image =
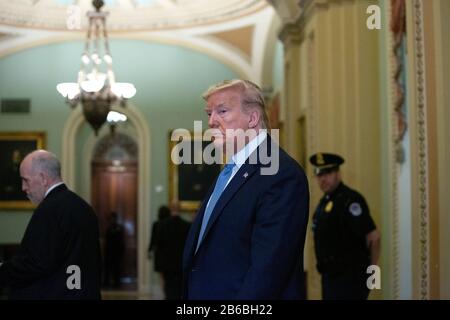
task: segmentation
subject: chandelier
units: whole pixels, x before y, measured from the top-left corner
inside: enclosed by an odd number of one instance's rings
[[[136,92],[134,85],[130,83],[116,82],[112,66],[112,57],[110,53],[106,25],[106,18],[109,12],[102,12],[101,9],[104,3],[102,0],[94,0],[92,3],[96,10],[87,12],[89,23],[84,51],[81,57],[81,67],[78,73],[78,79],[77,83],[61,83],[56,86],[57,90],[62,96],[66,98],[66,102],[74,109],[78,104],[82,105],[83,113],[86,120],[92,127],[97,135],[99,129],[106,121],[112,105],[117,102],[121,107],[126,107],[126,100],[133,97]]]

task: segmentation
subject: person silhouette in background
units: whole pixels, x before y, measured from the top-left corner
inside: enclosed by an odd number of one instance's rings
[[[184,246],[191,224],[180,217],[179,214],[180,209],[177,201],[171,202],[170,211],[170,217],[164,220],[161,224],[159,232],[159,248],[161,259],[162,274],[164,281],[164,291],[166,300],[180,300],[182,296],[182,259]]]
[[[105,277],[104,286],[111,286],[115,288],[120,287],[120,279],[122,267],[125,246],[124,239],[124,229],[122,225],[118,223],[118,214],[115,212],[111,212],[109,224],[105,234]]]
[[[149,259],[153,259],[154,271],[160,274],[160,280],[163,286],[164,281],[162,275],[163,268],[162,265],[162,260],[160,252],[160,245],[159,247],[160,239],[160,234],[159,230],[161,225],[164,220],[170,217],[170,210],[168,206],[163,205],[158,208],[158,220],[153,223],[152,228],[151,238],[148,250],[148,255]]]

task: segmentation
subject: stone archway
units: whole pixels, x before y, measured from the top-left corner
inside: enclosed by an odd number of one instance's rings
[[[135,126],[137,134],[136,141],[139,150],[138,159],[138,168],[139,172],[138,181],[138,201],[137,205],[138,209],[137,215],[138,235],[137,243],[138,253],[137,261],[138,273],[137,280],[139,292],[150,292],[150,265],[147,256],[147,249],[151,222],[150,207],[150,196],[151,192],[150,187],[150,130],[143,114],[132,104],[128,104],[126,108],[111,107],[111,109],[122,113],[126,115],[131,123]],[[85,121],[82,112],[81,107],[77,107],[70,115],[67,120],[64,127],[61,159],[62,169],[62,176],[67,185],[77,191],[76,180],[76,158],[75,149],[77,136],[82,125]],[[92,143],[91,154],[86,155],[92,158],[94,143]]]

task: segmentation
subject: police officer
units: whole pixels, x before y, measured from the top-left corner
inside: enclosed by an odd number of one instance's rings
[[[379,254],[380,236],[370,215],[368,206],[363,196],[356,191],[348,187],[342,182],[339,167],[344,163],[344,159],[338,155],[329,153],[318,153],[310,157],[310,163],[315,167],[314,172],[321,190],[325,193],[318,204],[313,217],[313,226],[315,249],[317,261],[317,268],[322,276],[322,296],[324,300],[345,299],[367,299],[369,292],[366,282],[368,277],[367,267],[372,264],[376,264]]]

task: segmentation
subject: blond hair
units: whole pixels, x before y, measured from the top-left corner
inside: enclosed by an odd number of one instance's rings
[[[260,121],[262,129],[270,129],[270,127],[266,111],[266,107],[264,97],[262,91],[260,87],[254,83],[248,80],[235,79],[233,80],[225,80],[210,87],[202,96],[205,101],[213,94],[219,91],[226,89],[235,87],[241,89],[241,106],[245,112],[246,111],[251,108],[255,108],[259,111],[260,115]]]

